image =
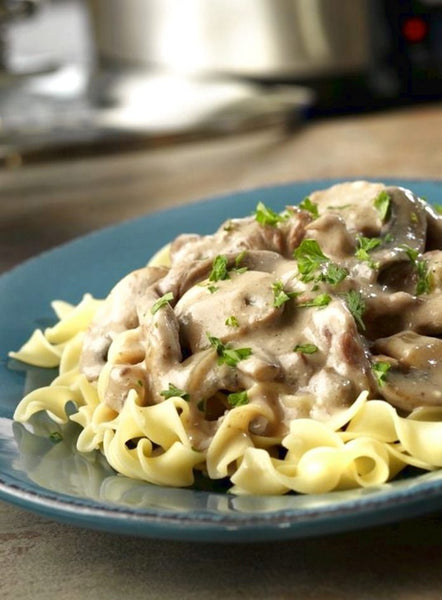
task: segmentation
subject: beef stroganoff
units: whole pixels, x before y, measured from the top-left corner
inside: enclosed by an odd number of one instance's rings
[[[442,220],[435,208],[406,189],[358,180],[317,191],[280,213],[260,203],[252,215],[225,221],[213,235],[181,234],[144,266],[123,278],[103,301],[86,294],[77,307],[58,300],[52,303],[59,322],[44,331],[37,330],[13,358],[42,367],[58,367],[60,373],[49,386],[31,391],[20,402],[13,418],[24,423],[42,409],[56,422],[76,421],[82,428],[76,444],[80,452],[100,450],[118,473],[158,485],[192,486],[197,472],[213,480],[229,479],[232,492],[252,494],[315,493],[386,483],[408,466],[428,471],[442,466]],[[71,402],[76,411],[66,410]]]

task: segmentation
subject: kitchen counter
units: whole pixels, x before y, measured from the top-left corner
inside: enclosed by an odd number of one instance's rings
[[[304,124],[291,133],[274,128],[235,136],[115,152],[80,158],[20,165],[18,158],[0,170],[0,271],[4,271],[39,252],[106,225],[161,209],[232,191],[292,181],[332,177],[353,177],[440,179],[442,175],[442,104],[434,104],[362,115],[319,120]],[[0,554],[2,569],[0,592],[1,599],[99,599],[140,598],[192,600],[200,598],[344,599],[434,599],[442,597],[442,512],[389,525],[304,540],[236,545],[188,543],[134,538],[87,530],[55,522],[0,502]]]

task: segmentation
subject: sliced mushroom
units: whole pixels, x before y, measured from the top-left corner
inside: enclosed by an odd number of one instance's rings
[[[395,359],[402,365],[408,367],[413,367],[421,369],[431,368],[437,364],[442,362],[442,341],[438,338],[421,335],[411,330],[406,330],[389,337],[379,339],[374,342],[373,347],[374,352],[390,356]]]
[[[391,337],[377,340],[373,346],[374,351],[383,353],[382,360],[390,361],[391,367],[386,375],[385,381],[379,390],[383,397],[394,406],[408,413],[420,406],[442,406],[442,373],[440,367],[442,360],[442,340],[436,338],[420,335],[412,331],[404,331]]]
[[[388,187],[385,191],[389,194],[390,202],[389,215],[380,232],[380,236],[383,240],[380,246],[371,253],[371,259],[378,265],[381,280],[386,283],[386,276],[385,271],[398,263],[410,264],[409,250],[419,253],[423,253],[425,249],[427,226],[425,210],[420,200],[409,190],[397,187]]]
[[[439,249],[441,248],[442,232],[442,216],[437,212],[433,206],[425,204],[425,209],[427,221],[427,250]]]

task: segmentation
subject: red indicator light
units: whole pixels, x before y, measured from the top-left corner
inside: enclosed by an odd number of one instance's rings
[[[417,17],[411,17],[406,19],[403,23],[402,28],[402,32],[407,41],[413,43],[417,43],[422,41],[426,36],[428,32],[428,26],[424,19]]]

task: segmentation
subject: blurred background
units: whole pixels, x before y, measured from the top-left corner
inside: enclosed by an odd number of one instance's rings
[[[391,2],[383,0],[0,0],[0,161],[7,165],[92,152],[112,152],[116,146],[134,148],[235,133],[281,124],[293,129],[316,118],[378,110],[436,100],[442,96],[442,1],[428,0]]]

